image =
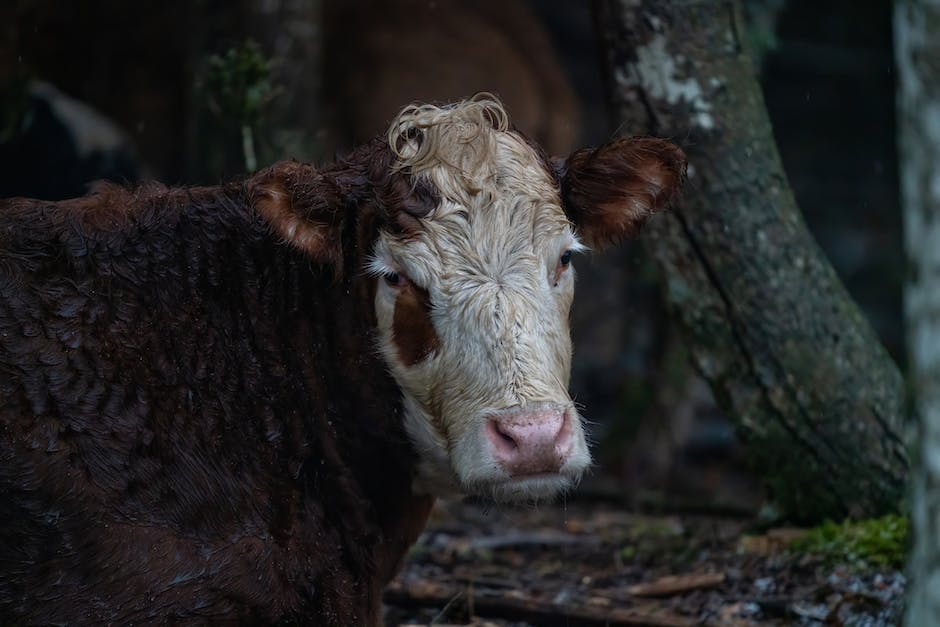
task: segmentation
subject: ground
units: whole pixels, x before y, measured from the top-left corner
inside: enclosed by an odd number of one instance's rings
[[[386,625],[564,626],[619,625],[681,626],[702,625],[740,626],[817,625],[889,626],[899,624],[903,609],[904,577],[895,567],[864,568],[794,551],[789,547],[801,530],[779,527],[758,531],[754,518],[710,515],[655,515],[631,512],[610,503],[570,502],[526,508],[502,508],[472,503],[440,503],[398,577],[386,591]]]

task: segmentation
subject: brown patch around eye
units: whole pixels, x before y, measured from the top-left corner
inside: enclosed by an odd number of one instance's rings
[[[393,322],[393,338],[400,359],[407,366],[413,366],[438,350],[440,342],[430,317],[430,299],[428,291],[411,284],[399,291],[396,301]]]

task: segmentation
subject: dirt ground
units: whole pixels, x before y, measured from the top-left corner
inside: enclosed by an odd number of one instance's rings
[[[801,531],[779,527],[757,532],[753,518],[706,515],[653,515],[631,512],[610,504],[572,502],[526,508],[503,508],[471,503],[442,503],[437,506],[427,529],[410,554],[404,569],[386,591],[386,626],[420,625],[531,626],[651,625],[658,626],[726,625],[731,626],[825,625],[884,626],[899,624],[903,609],[904,576],[897,570],[859,572],[845,565],[826,564],[818,557],[790,554],[789,543]]]

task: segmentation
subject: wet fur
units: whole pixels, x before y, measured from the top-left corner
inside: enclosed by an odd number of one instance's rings
[[[359,271],[380,226],[395,221],[380,192],[394,185],[387,172],[373,181],[367,169],[390,154],[379,142],[322,172],[286,162],[243,183],[219,188],[169,189],[154,185],[128,190],[104,185],[89,197],[60,203],[13,199],[0,204],[0,503],[0,623],[200,622],[233,619],[267,622],[315,620],[328,626],[375,623],[382,588],[422,527],[431,499],[410,492],[415,454],[403,431],[399,391],[374,351],[374,280]],[[348,273],[311,262],[309,247],[286,244],[288,232],[272,215],[295,220],[294,229],[330,227],[318,236],[336,244],[322,252]],[[291,205],[265,207],[274,178]],[[357,195],[370,197],[350,210]],[[292,180],[302,170],[304,185]]]

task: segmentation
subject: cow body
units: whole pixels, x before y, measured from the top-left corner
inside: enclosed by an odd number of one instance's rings
[[[456,399],[447,392],[481,376],[465,359],[448,360],[448,347],[456,341],[471,347],[481,333],[466,321],[450,330],[448,320],[466,310],[498,329],[513,307],[511,273],[486,283],[452,257],[440,270],[435,259],[461,254],[440,243],[477,241],[434,230],[452,214],[467,218],[458,201],[475,202],[474,180],[455,192],[420,150],[407,152],[416,135],[399,120],[389,135],[322,169],[292,162],[280,163],[236,185],[171,190],[154,185],[128,190],[106,185],[84,198],[58,203],[17,199],[0,203],[0,504],[0,623],[208,622],[230,620],[354,625],[378,622],[381,591],[421,529],[436,494],[476,493],[510,500],[546,496],[569,485],[587,464],[579,418],[566,399],[566,377],[524,365],[541,341],[529,333],[561,334],[556,369],[569,369],[567,330],[541,330],[556,310],[566,315],[571,293],[555,248],[548,253],[545,294],[569,290],[542,314],[514,313],[506,332],[482,333],[488,367],[517,377],[508,391],[463,390]],[[572,197],[571,216],[589,211],[581,197],[592,187],[552,168],[533,148],[531,165],[544,175],[537,193]],[[495,304],[445,300],[455,276],[480,290],[496,289]],[[669,164],[675,180],[660,184],[663,198],[671,194],[681,174],[681,155]],[[486,132],[512,134],[498,123],[489,128],[498,104],[484,102]],[[559,208],[551,237],[574,238]],[[468,173],[479,165],[472,161],[446,165]],[[512,344],[507,363],[498,362],[505,342]],[[417,125],[431,143],[434,127]]]
[[[331,271],[317,271],[303,254],[270,236],[260,218],[247,210],[246,189],[237,187],[205,190],[105,189],[87,199],[58,204],[19,202],[4,208],[0,223],[16,235],[4,241],[0,280],[0,430],[0,499],[6,511],[0,521],[0,613],[36,623],[55,622],[60,616],[85,623],[150,622],[158,617],[205,620],[237,615],[270,621],[307,614],[337,617],[337,625],[367,620],[352,611],[376,607],[378,585],[360,579],[387,548],[388,570],[420,528],[395,528],[412,504],[409,470],[414,456],[402,430],[397,390],[373,347],[370,295],[350,277],[336,281]]]

